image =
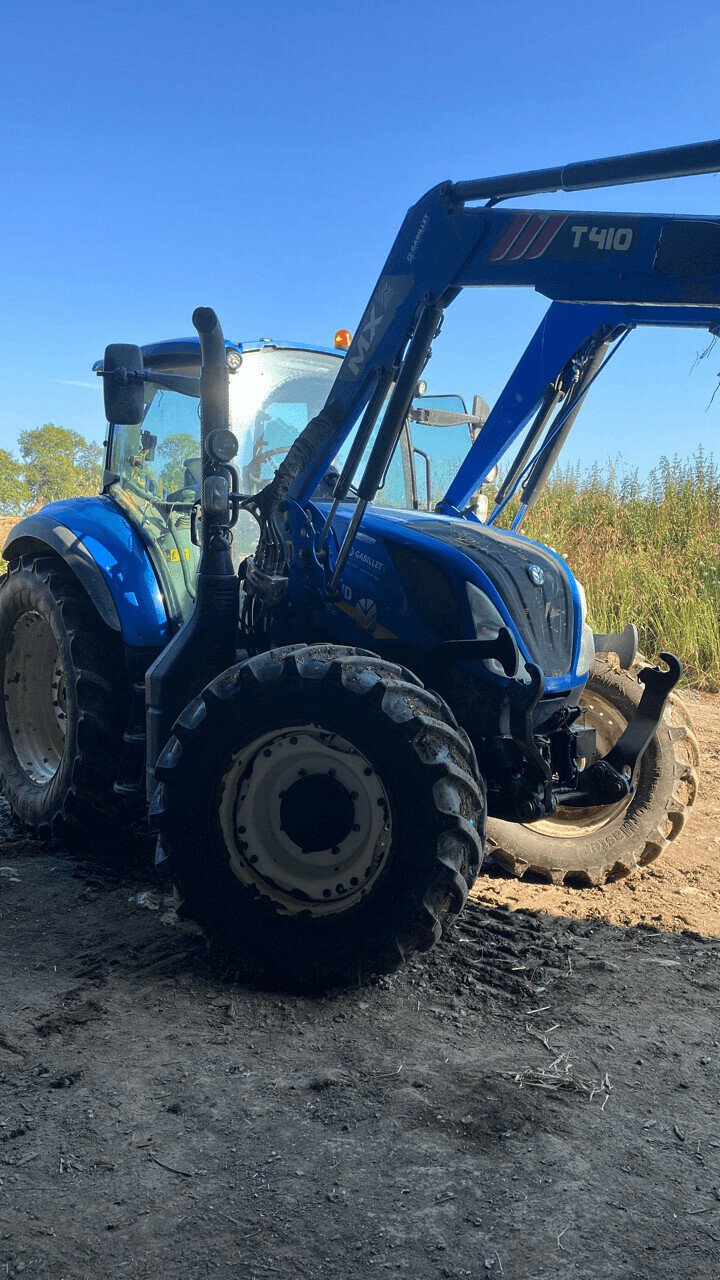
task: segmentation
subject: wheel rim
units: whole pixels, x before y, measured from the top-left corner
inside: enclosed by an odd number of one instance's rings
[[[614,804],[578,808],[560,805],[554,815],[521,825],[538,834],[570,839],[592,835],[606,827],[627,810],[633,798],[632,793]],[[586,727],[595,729],[598,758],[606,756],[621,736],[628,722],[621,712],[608,700],[593,691],[586,691],[580,700],[583,711],[582,723]]]
[[[392,836],[392,816],[389,798],[372,762],[347,740],[330,730],[314,724],[270,730],[233,756],[221,783],[220,822],[233,874],[244,884],[254,887],[288,913],[331,914],[346,910],[367,894],[381,874],[388,857]]]
[[[5,711],[10,738],[20,767],[32,781],[41,785],[48,785],[55,776],[63,758],[68,721],[67,708],[67,680],[55,635],[47,619],[36,611],[23,614],[14,625],[5,662],[4,679]]]

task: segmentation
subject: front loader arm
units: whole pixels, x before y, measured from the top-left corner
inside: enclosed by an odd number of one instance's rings
[[[398,370],[406,347],[424,309],[444,297],[458,272],[477,244],[477,229],[473,220],[454,222],[451,182],[430,190],[407,214],[345,356],[326,405],[295,442],[271,483],[273,505],[287,494],[300,503],[310,497],[323,474],[370,399],[375,385],[383,374]]]
[[[446,514],[456,514],[462,510],[527,424],[540,405],[544,392],[556,382],[558,375],[591,338],[610,327],[618,333],[637,327],[687,327],[720,330],[720,301],[714,307],[685,305],[599,304],[576,305],[560,302],[552,302],[493,407],[482,430],[473,443],[438,508]]]
[[[406,215],[323,410],[298,437],[258,504],[267,518],[287,497],[303,506],[368,403],[379,380],[395,381],[410,350],[415,364],[423,353],[408,345],[420,328],[426,359],[438,323],[420,323],[430,310],[439,317],[462,287],[529,286],[554,301],[586,304],[576,310],[587,313],[559,327],[553,358],[555,376],[584,335],[608,320],[608,311],[625,306],[707,310],[707,326],[715,325],[720,304],[720,218],[691,218],[579,212],[517,210],[470,206],[465,201],[561,189],[574,189],[720,170],[719,141],[521,175],[456,184],[446,182],[430,190]],[[398,399],[390,419],[386,411],[381,430],[388,443],[401,430],[405,405]]]

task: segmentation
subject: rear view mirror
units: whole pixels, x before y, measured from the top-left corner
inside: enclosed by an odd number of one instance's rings
[[[426,426],[441,427],[473,426],[475,422],[473,416],[466,413],[433,408],[425,408],[414,406],[410,411],[410,420]]]
[[[481,395],[475,395],[473,401],[472,414],[479,422],[483,427],[490,414],[490,407]]]
[[[444,394],[436,396],[417,395],[413,401],[409,415],[411,421],[425,426],[440,427],[467,426],[473,438],[485,423],[490,412],[489,407],[483,398],[477,395],[474,397],[472,414],[468,414],[465,404],[461,396]]]
[[[143,358],[141,347],[129,344],[111,344],[106,347],[102,370],[105,413],[108,422],[119,425],[134,425],[142,422],[144,405]]]

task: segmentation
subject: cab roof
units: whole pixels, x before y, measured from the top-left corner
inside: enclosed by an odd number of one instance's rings
[[[190,361],[200,361],[200,341],[196,336],[169,340],[150,344],[142,347],[143,359],[146,366],[161,365],[184,364]],[[305,351],[310,353],[332,355],[342,359],[346,353],[344,349],[291,341],[266,338],[234,342],[225,340],[227,350],[240,354],[263,349],[287,349]],[[93,371],[102,370],[103,360],[98,360],[93,365]]]
[[[189,337],[150,344],[142,348],[144,362],[148,364],[181,362],[200,358],[200,345],[198,337]],[[266,338],[260,338],[253,340],[233,342],[229,340],[225,341],[226,348],[241,355],[247,352],[268,348],[302,350],[317,354],[328,354],[340,357],[345,356],[345,351],[334,348],[312,344]]]

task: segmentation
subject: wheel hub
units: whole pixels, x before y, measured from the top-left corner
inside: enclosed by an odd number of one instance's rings
[[[338,780],[329,774],[314,774],[299,778],[280,797],[280,826],[290,839],[305,852],[309,853],[341,845],[352,829],[355,817],[355,808],[352,796]]]
[[[340,911],[366,894],[383,869],[391,844],[392,822],[389,798],[372,762],[351,743],[333,731],[312,724],[268,732],[235,754],[222,781],[220,821],[233,873],[243,882],[252,884],[288,912],[309,911],[315,915]]]
[[[7,725],[19,765],[33,782],[44,785],[52,781],[62,761],[67,730],[67,680],[55,635],[47,619],[38,612],[30,611],[19,617],[14,627],[6,657],[3,679]]]

